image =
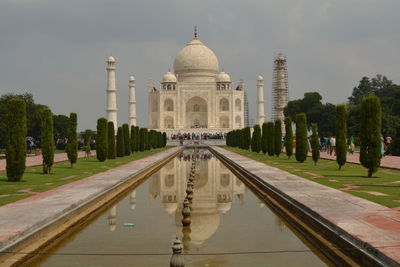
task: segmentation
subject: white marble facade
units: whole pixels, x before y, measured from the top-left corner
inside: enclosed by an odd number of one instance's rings
[[[196,37],[184,47],[177,55],[174,62],[174,73],[169,72],[164,75],[159,87],[150,84],[149,89],[149,128],[167,132],[169,134],[184,133],[191,132],[201,133],[205,132],[210,133],[227,132],[233,129],[242,128],[244,123],[244,92],[242,86],[233,86],[230,77],[227,73],[219,71],[218,59],[212,50],[207,47]]]

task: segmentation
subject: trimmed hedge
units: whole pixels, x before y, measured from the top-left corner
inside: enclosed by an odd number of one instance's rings
[[[41,139],[42,157],[43,173],[48,175],[51,171],[51,168],[54,163],[54,145],[53,122],[53,114],[49,108],[44,108],[41,112]]]
[[[347,158],[347,152],[348,148],[347,141],[347,113],[344,105],[337,105],[336,108],[336,160],[339,166],[339,171],[346,162]]]
[[[68,132],[68,140],[67,147],[66,147],[68,159],[71,164],[71,168],[77,161],[77,151],[78,147],[77,138],[77,114],[72,112],[70,114],[70,122]]]
[[[296,149],[295,154],[296,160],[300,162],[304,162],[306,160],[308,151],[307,129],[307,119],[305,113],[301,113],[296,115]]]
[[[122,126],[123,130],[124,142],[124,151],[125,155],[130,155],[131,153],[130,136],[129,129],[129,125],[127,124],[123,124]]]
[[[14,98],[9,100],[8,105],[8,109],[6,123],[7,130],[6,147],[6,169],[7,177],[8,181],[20,181],[24,173],[26,166],[26,144],[25,139],[27,132],[26,110],[26,106],[25,101],[21,98]]]
[[[266,137],[267,148],[267,152],[269,156],[273,156],[275,154],[274,139],[274,123],[272,122],[267,122]]]
[[[281,120],[277,120],[275,121],[274,134],[274,152],[277,157],[279,157],[279,156],[282,151],[282,125]]]
[[[251,148],[253,152],[259,153],[261,149],[261,129],[259,125],[255,125],[254,128],[253,134],[251,142]]]
[[[317,125],[316,123],[312,123],[312,134],[310,142],[311,144],[312,154],[312,158],[314,162],[314,165],[316,165],[320,157],[320,153],[319,138],[318,134]]]
[[[117,157],[123,157],[125,155],[125,151],[124,138],[123,128],[120,126],[117,131],[117,144],[116,142]]]
[[[103,118],[99,118],[97,121],[96,142],[96,155],[97,159],[101,162],[103,162],[107,159],[108,147],[108,138],[107,119]]]
[[[115,159],[116,157],[116,151],[115,134],[115,130],[114,125],[112,121],[109,121],[108,124],[108,132],[107,136],[108,142],[108,149],[107,158],[110,159]]]
[[[370,96],[363,98],[361,108],[361,115],[360,138],[360,162],[364,167],[368,169],[368,177],[372,177],[372,174],[378,170],[376,169],[380,166],[380,162],[382,155],[381,150],[383,145],[381,139],[381,106],[379,98],[375,96]]]
[[[292,121],[290,117],[286,117],[285,120],[285,146],[286,154],[288,157],[289,160],[292,155],[293,155],[293,138],[292,125]]]

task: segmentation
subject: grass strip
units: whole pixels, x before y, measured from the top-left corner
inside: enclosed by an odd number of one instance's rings
[[[51,174],[42,174],[42,166],[28,167],[25,172],[23,178],[20,182],[7,182],[6,172],[0,172],[0,206],[34,195],[37,193],[46,191],[62,185],[88,177],[97,173],[103,172],[129,162],[143,158],[167,149],[168,148],[159,148],[148,151],[136,152],[131,155],[101,162],[98,161],[96,157],[83,158],[79,158],[73,168],[70,167],[70,163],[66,161],[55,163],[52,168]]]
[[[358,164],[346,163],[339,172],[336,161],[320,159],[315,167],[310,157],[303,163],[296,162],[294,155],[290,160],[285,154],[281,154],[280,157],[265,155],[261,153],[256,153],[249,150],[243,150],[238,148],[224,147],[228,150],[247,157],[265,164],[285,171],[323,185],[343,191],[361,198],[363,198],[390,208],[400,207],[400,171],[391,169],[379,168],[372,178],[367,178],[367,169]]]

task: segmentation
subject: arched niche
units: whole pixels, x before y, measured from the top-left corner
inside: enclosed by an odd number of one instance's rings
[[[235,102],[235,110],[237,111],[241,111],[242,110],[241,101],[240,99],[236,99]]]
[[[224,98],[223,98],[221,99],[220,100],[220,111],[229,111],[229,103],[228,99]]]
[[[172,100],[168,98],[168,100],[167,98],[164,102],[164,111],[168,112],[170,111],[174,111],[174,104],[173,100]]]
[[[189,128],[207,128],[207,124],[208,120],[207,115],[207,103],[203,98],[197,96],[190,98],[186,103],[186,127]]]

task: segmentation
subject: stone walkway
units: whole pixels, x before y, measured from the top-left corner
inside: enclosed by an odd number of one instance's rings
[[[264,164],[219,147],[212,147],[212,148],[238,165],[251,173],[266,183],[281,191],[291,199],[295,200],[309,208],[313,211],[355,238],[374,247],[400,264],[400,214],[397,210],[391,209],[351,195],[341,191],[321,185],[273,167]]]
[[[381,159],[381,167],[400,170],[400,157],[398,156],[386,156]],[[351,154],[347,154],[347,162],[358,164],[360,164],[359,157],[359,153],[356,153],[352,155]],[[324,152],[320,152],[320,157],[324,159],[332,160],[336,160],[336,156],[332,153],[332,155],[327,154],[329,153]],[[307,155],[311,156],[311,152]]]
[[[43,165],[42,164],[42,155],[37,155],[39,156],[30,156],[26,158],[26,167],[30,167]],[[58,153],[54,155],[54,162],[60,162],[68,160],[67,153]],[[6,159],[0,159],[0,172],[5,171],[6,167]],[[82,158],[86,156],[84,151],[79,151],[78,154],[78,158]],[[91,152],[91,156],[96,156],[96,150],[92,150]]]
[[[89,200],[112,188],[116,185],[128,180],[136,174],[140,173],[151,166],[180,150],[180,147],[175,147],[135,161],[134,161],[109,170],[56,188],[0,207],[0,251],[17,239],[23,238],[46,224],[55,220],[64,214],[74,209]]]

